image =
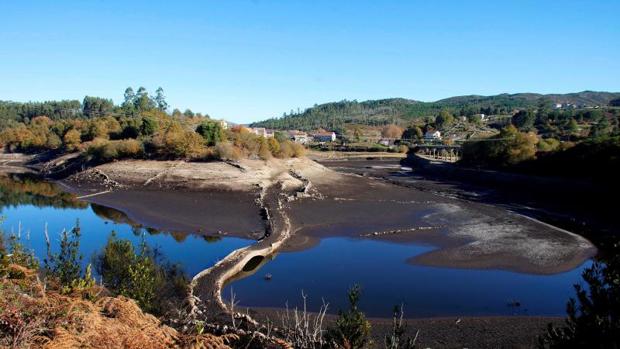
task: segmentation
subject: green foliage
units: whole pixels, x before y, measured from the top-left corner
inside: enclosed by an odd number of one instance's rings
[[[285,113],[281,118],[273,118],[252,124],[251,127],[263,127],[277,129],[297,129],[309,131],[319,129],[337,130],[348,124],[354,124],[374,126],[382,126],[392,123],[401,124],[409,124],[412,120],[438,114],[442,110],[449,110],[453,115],[470,116],[477,114],[494,115],[503,115],[512,114],[516,110],[536,109],[542,107],[546,108],[553,101],[588,106],[603,106],[608,104],[611,99],[618,98],[620,94],[585,91],[583,92],[561,95],[519,94],[503,94],[492,96],[462,96],[449,98],[430,103],[398,98],[366,101],[362,102],[345,100],[343,101],[316,105],[303,111]]]
[[[156,95],[154,99],[157,107],[159,111],[165,112],[168,108],[168,104],[165,99],[164,91],[160,86],[156,91]]]
[[[82,111],[85,117],[96,117],[105,116],[113,110],[114,106],[112,100],[103,98],[86,96],[82,103]]]
[[[567,305],[567,318],[564,326],[557,328],[550,325],[546,334],[540,338],[539,347],[544,348],[620,348],[620,244],[615,243],[611,252],[607,255],[609,259],[596,261],[582,273],[582,277],[588,286],[575,285],[576,299],[571,299]]]
[[[439,114],[435,120],[435,124],[437,128],[442,129],[444,129],[454,123],[454,118],[452,114],[450,112],[446,110],[442,110]]]
[[[519,130],[524,131],[529,131],[533,129],[536,118],[535,113],[531,110],[522,110],[513,116],[512,121],[513,125],[515,125]]]
[[[48,245],[48,255],[44,262],[44,269],[47,275],[56,278],[64,288],[70,291],[72,285],[80,280],[81,276],[81,264],[83,257],[79,250],[81,231],[78,220],[75,225],[68,233],[65,229],[61,234],[59,250],[56,254],[51,252],[51,246]]]
[[[461,163],[472,166],[504,167],[517,164],[524,161],[534,159],[536,154],[536,146],[538,142],[536,135],[529,133],[525,133],[519,132],[514,126],[510,125],[500,131],[498,135],[486,139],[466,142],[463,146],[462,151],[463,153]]]
[[[225,138],[224,130],[219,122],[210,120],[207,120],[202,123],[196,128],[196,132],[203,137],[205,141],[208,146],[214,146],[220,142]]]
[[[167,303],[180,300],[184,296],[187,284],[187,280],[178,267],[159,264],[156,259],[158,253],[147,246],[144,239],[137,252],[130,240],[121,240],[117,238],[115,233],[113,232],[104,248],[95,258],[96,271],[102,276],[103,283],[111,292],[135,299],[142,309],[151,313],[160,314],[165,311]]]
[[[558,150],[560,147],[561,143],[559,140],[552,138],[542,138],[544,139],[540,139],[537,145],[538,146],[538,150],[542,152],[550,152]]]
[[[91,142],[86,150],[86,154],[92,157],[95,162],[104,162],[116,159],[131,158],[136,158],[141,156],[143,152],[143,147],[141,143],[134,139],[130,139],[114,141],[110,141],[101,139],[96,139],[95,141]]]
[[[159,128],[159,126],[158,122],[155,118],[151,117],[145,117],[142,119],[142,123],[140,129],[140,133],[143,135],[147,136],[151,136],[155,134]],[[134,138],[136,137],[131,137]]]
[[[361,289],[359,285],[355,285],[348,291],[348,298],[350,306],[347,311],[339,310],[339,315],[334,326],[329,328],[327,334],[328,341],[332,342],[335,347],[340,348],[362,348],[370,342],[370,331],[371,327],[370,323],[366,318],[363,312],[358,309],[358,305],[361,294]]]

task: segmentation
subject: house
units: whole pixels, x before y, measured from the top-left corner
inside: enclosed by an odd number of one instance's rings
[[[430,130],[425,133],[424,138],[425,141],[438,141],[442,139],[440,131],[436,130]]]
[[[315,142],[323,143],[326,142],[332,142],[336,140],[336,136],[335,132],[320,132],[322,133],[313,134],[312,136]]]
[[[270,138],[274,137],[274,132],[275,131],[260,127],[258,128],[251,128],[251,131],[255,134],[259,136],[262,136],[266,138]]]
[[[294,131],[288,131],[289,138],[295,142],[301,144],[305,144],[309,143],[310,139],[310,138],[306,132],[298,131],[296,130],[292,130]]]
[[[219,124],[220,124],[221,128],[225,130],[228,129],[228,123],[224,120],[218,120]]]
[[[384,139],[380,139],[378,143],[379,144],[386,146],[390,146],[394,145],[394,141],[393,139],[383,138]]]

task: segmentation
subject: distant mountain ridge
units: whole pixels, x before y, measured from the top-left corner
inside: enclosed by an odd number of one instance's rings
[[[383,125],[390,123],[405,123],[410,120],[421,117],[434,115],[443,109],[450,109],[453,113],[468,114],[476,113],[493,114],[507,114],[512,113],[514,109],[536,108],[542,105],[550,106],[554,104],[569,104],[581,107],[607,106],[612,100],[620,98],[620,92],[609,92],[584,91],[575,93],[559,94],[519,93],[513,94],[502,94],[490,96],[471,95],[451,97],[432,102],[425,102],[402,98],[394,98],[364,101],[360,102],[347,100],[316,105],[299,113],[294,113],[277,118],[273,118],[251,124],[254,127],[264,127],[276,129],[294,129],[309,130],[323,128],[336,130],[341,129],[347,124]]]

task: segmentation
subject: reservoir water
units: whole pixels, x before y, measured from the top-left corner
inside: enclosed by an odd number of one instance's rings
[[[473,270],[429,267],[409,264],[405,261],[418,254],[433,250],[433,246],[335,237],[322,239],[318,245],[303,251],[280,253],[243,278],[231,282],[224,291],[225,298],[234,292],[240,306],[257,307],[292,307],[300,305],[302,291],[307,294],[310,310],[317,310],[323,300],[329,303],[330,313],[346,306],[346,290],[355,283],[361,285],[363,292],[361,307],[369,316],[388,317],[394,305],[404,304],[406,316],[414,317],[481,315],[564,315],[567,300],[574,294],[572,285],[580,282],[583,269],[590,265],[589,261],[570,271],[552,275],[534,275],[497,270]],[[78,200],[52,183],[37,181],[31,178],[17,180],[5,177],[0,182],[0,212],[4,234],[18,234],[22,242],[42,260],[46,255],[45,228],[56,247],[62,229],[71,229],[78,220],[82,229],[81,248],[84,266],[91,261],[92,256],[104,246],[113,230],[121,238],[130,240],[137,245],[143,239],[169,262],[179,264],[190,277],[213,264],[234,250],[252,244],[251,240],[229,237],[207,237],[191,232],[164,232],[131,222],[123,212]]]

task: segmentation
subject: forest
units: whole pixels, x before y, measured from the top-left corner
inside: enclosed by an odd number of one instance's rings
[[[2,116],[6,122],[4,128],[0,130],[0,147],[9,152],[38,153],[49,151],[60,153],[80,153],[86,160],[98,163],[124,158],[204,160],[215,159],[238,159],[245,157],[267,159],[274,157],[284,158],[302,156],[304,152],[304,147],[282,137],[266,139],[255,134],[246,128],[239,126],[227,129],[224,124],[199,113],[194,113],[189,109],[182,113],[178,110],[168,113],[168,106],[161,87],[153,97],[142,87],[135,94],[131,88],[126,89],[124,102],[117,107],[111,100],[86,96],[79,110],[80,103],[72,102],[60,103],[54,102],[10,104]]]

